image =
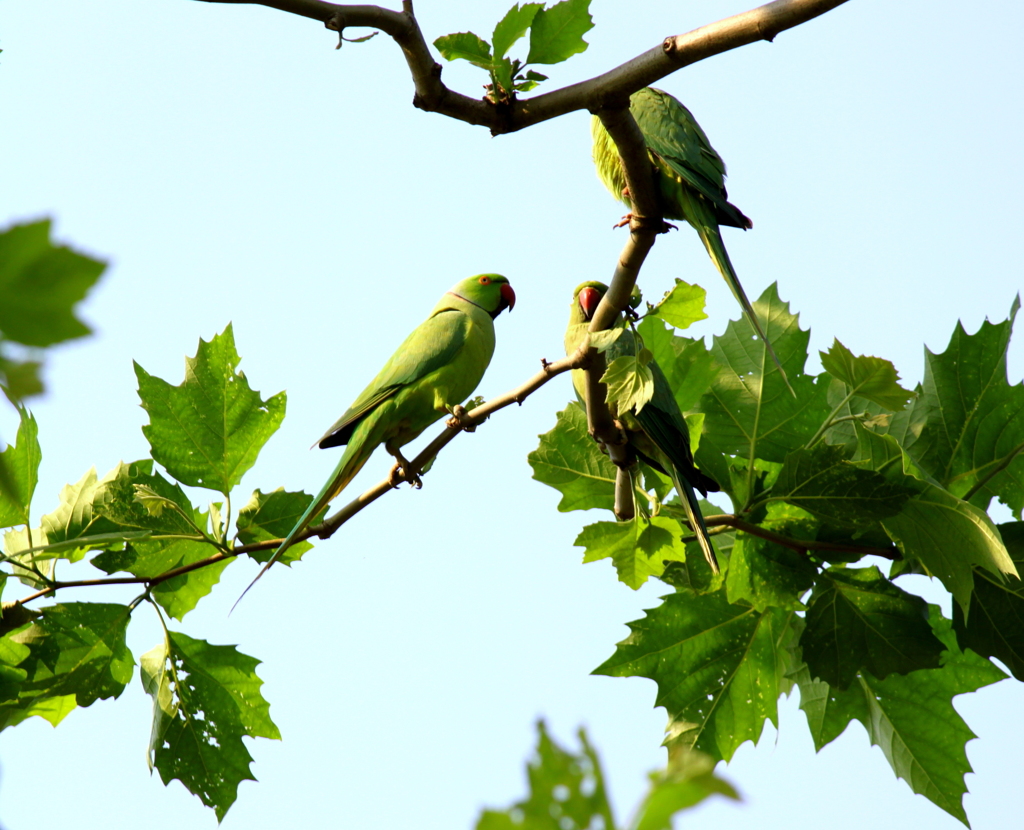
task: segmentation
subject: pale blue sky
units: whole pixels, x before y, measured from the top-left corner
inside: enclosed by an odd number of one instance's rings
[[[186,355],[232,320],[244,372],[265,395],[288,390],[288,416],[235,497],[242,503],[254,487],[317,490],[337,461],[334,452],[306,451],[452,282],[481,270],[506,273],[520,298],[515,312],[497,321],[499,346],[479,393],[492,397],[530,376],[542,357],[558,357],[571,289],[581,280],[609,277],[625,236],[610,229],[622,211],[597,181],[589,157],[589,114],[579,113],[503,138],[411,107],[412,85],[397,48],[385,36],[335,52],[335,36],[313,22],[260,7],[167,0],[0,3],[0,222],[54,215],[58,239],[111,259],[112,267],[82,309],[97,336],[52,353],[46,398],[35,403],[44,455],[35,515],[51,510],[63,483],[147,454],[131,361],[177,384]],[[623,821],[644,790],[646,771],[662,763],[663,710],[654,710],[652,682],[588,676],[665,589],[654,583],[635,593],[616,582],[609,562],[582,566],[573,539],[595,516],[556,513],[557,493],[531,480],[525,457],[572,393],[558,381],[445,450],[421,491],[392,493],[291,570],[276,568],[229,618],[226,611],[257,568],[240,562],[180,629],[254,655],[284,741],[249,743],[259,784],[245,782],[224,827],[471,828],[481,806],[504,806],[524,794],[523,768],[540,714],[563,741],[584,723],[602,755],[617,813]],[[726,231],[726,243],[749,295],[773,283],[811,329],[814,354],[837,337],[853,351],[891,358],[909,386],[922,378],[922,345],[943,351],[958,318],[973,333],[984,319],[1003,320],[1024,281],[1018,257],[1024,184],[1021,156],[1024,6],[1012,0],[965,5],[947,0],[855,0],[780,37],[690,66],[659,84],[686,102],[730,166],[729,195],[756,223],[752,232]],[[70,826],[77,828],[215,826],[215,816],[176,782],[166,789],[145,770],[151,704],[136,677],[120,700],[73,712],[56,730],[38,718],[0,735],[0,820],[6,830]],[[816,757],[795,700],[782,704],[780,738],[769,726],[758,748],[746,744],[724,772],[747,797],[741,806],[715,800],[684,817],[686,828],[787,828],[808,821],[838,830],[961,826],[897,779],[858,724]],[[1017,808],[1023,691],[1008,680],[956,703],[974,731],[966,808],[976,830],[1004,829]],[[594,0],[590,50],[551,71],[549,88],[603,72],[673,35],[750,7],[739,0],[627,3]],[[689,228],[658,240],[641,282],[656,297],[678,276],[707,287],[709,318],[694,329],[709,336],[738,314],[735,303]],[[469,28],[486,37],[510,2],[419,2],[417,12],[428,39]],[[138,657],[160,637],[153,613],[140,607],[129,636]],[[445,81],[466,94],[481,94],[482,72],[450,64]],[[374,483],[390,466],[382,454],[353,485]],[[1019,338],[1011,349],[1010,380],[1020,381],[1024,355]],[[61,599],[128,601],[134,593],[72,594]],[[0,407],[0,436],[13,434],[13,414]]]

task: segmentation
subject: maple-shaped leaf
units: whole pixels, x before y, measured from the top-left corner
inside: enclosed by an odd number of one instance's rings
[[[581,509],[600,508],[613,509],[616,474],[617,469],[589,436],[586,413],[580,405],[572,401],[557,417],[557,423],[553,429],[541,436],[538,448],[529,454],[528,461],[533,469],[533,478],[558,490],[563,494],[557,509],[563,512]]]
[[[718,760],[728,760],[744,741],[758,741],[766,719],[777,725],[777,698],[788,689],[789,652],[785,649],[792,613],[771,609],[761,613],[747,606],[730,604],[723,590],[713,594],[670,594],[659,607],[646,611],[645,618],[627,624],[632,632],[594,673],[616,677],[641,676],[654,680],[658,686],[656,705],[666,707],[670,721],[667,742],[671,748],[692,748],[703,752]]]
[[[953,625],[959,644],[964,648],[969,648],[985,657],[995,657],[1008,667],[1015,678],[1024,681],[1024,584],[1017,578],[997,579],[987,572],[976,568],[974,572],[974,592],[971,599],[970,612],[966,618],[959,604],[953,605]],[[999,524],[998,530],[1010,556],[1020,572],[1024,567],[1024,522]]]
[[[530,791],[528,797],[504,811],[485,809],[476,825],[476,830],[561,830],[568,827],[577,828],[602,827],[613,830],[615,826],[598,757],[582,728],[577,733],[583,749],[579,754],[571,753],[557,744],[549,735],[543,720],[537,722],[538,740],[534,758],[527,765],[527,774]]]
[[[820,443],[812,449],[799,449],[789,454],[772,488],[772,499],[780,499],[803,509],[825,521],[848,526],[867,526],[898,514],[903,505],[918,489],[913,485],[893,482],[880,473],[847,461],[846,452],[841,446]]]
[[[120,696],[133,673],[134,659],[125,642],[125,634],[131,611],[127,606],[117,604],[70,602],[46,607],[27,624],[0,638],[0,656],[12,654],[13,648],[20,657],[15,664],[20,676],[12,697],[0,704],[0,728],[17,723],[31,715],[40,715],[55,724],[75,706],[89,706],[97,700]]]
[[[893,364],[889,361],[881,358],[865,356],[855,356],[841,343],[836,338],[828,352],[819,352],[824,367],[832,376],[845,384],[848,398],[858,397],[871,401],[891,411],[901,410],[912,396],[911,392],[898,385],[899,376]]]
[[[648,520],[639,515],[629,522],[600,522],[586,526],[573,544],[586,549],[583,562],[588,563],[611,557],[621,582],[636,590],[651,576],[659,576],[664,572],[666,560],[681,560],[686,558],[684,546],[679,542],[683,530],[677,521],[664,516],[658,516]]]
[[[51,220],[45,219],[32,223],[15,226],[0,232],[0,318],[0,337],[34,347],[43,347],[90,334],[90,329],[75,316],[75,306],[88,292],[106,268],[106,263],[88,257],[63,246],[54,246],[50,240]]]
[[[648,316],[660,318],[677,329],[685,329],[694,323],[707,318],[705,311],[706,299],[706,291],[698,285],[691,285],[677,278],[674,286],[650,312]]]
[[[945,645],[940,667],[892,675],[882,680],[862,671],[847,690],[841,691],[813,679],[805,666],[793,674],[800,688],[801,700],[817,750],[837,737],[854,718],[862,722],[872,743],[880,747],[897,776],[904,779],[915,793],[922,794],[938,806],[969,826],[962,802],[965,774],[972,771],[965,750],[966,743],[976,737],[953,707],[952,698],[1001,680],[1007,676],[988,660],[970,651],[960,651],[949,620],[943,619],[937,606],[931,606],[929,617],[934,634]]]
[[[302,492],[287,492],[281,487],[269,493],[264,493],[257,489],[253,494],[248,504],[239,511],[237,523],[238,539],[243,545],[247,545],[286,537],[313,500],[312,496]],[[279,560],[283,564],[289,565],[301,558],[302,554],[314,546],[308,541],[300,541],[289,546]],[[249,552],[248,557],[265,564],[274,554],[274,548]],[[322,512],[310,520],[309,527],[320,523],[327,510],[326,506]]]
[[[545,9],[537,11],[533,18],[530,33],[530,47],[526,63],[531,64],[552,64],[561,62],[576,54],[586,50],[589,44],[581,37],[594,26],[589,10],[590,0],[562,0]]]
[[[260,692],[262,682],[254,671],[260,661],[241,653],[233,646],[219,646],[176,632],[168,632],[165,642],[141,657],[141,675],[143,686],[154,699],[154,718],[149,750],[150,765],[158,770],[165,785],[176,777],[222,819],[237,797],[237,787],[242,780],[254,780],[248,767],[252,760],[242,740],[243,736],[280,739],[280,733],[269,717],[269,705]]]
[[[817,569],[807,556],[771,541],[745,533],[737,533],[726,576],[727,596],[732,603],[747,601],[757,610],[763,611],[770,607],[792,610],[803,609],[800,599],[814,584]],[[813,522],[788,519],[782,521],[764,522],[760,525],[770,531],[792,538],[799,538],[813,535]]]
[[[925,373],[919,398],[903,412],[895,414],[890,430],[918,466],[953,494],[985,510],[991,497],[998,497],[1013,510],[1019,520],[1024,504],[1024,383],[1010,385],[1007,378],[1006,355],[1020,298],[1014,301],[1008,319],[995,325],[986,320],[975,334],[968,335],[959,322],[945,352],[936,355],[926,349]]]
[[[804,372],[810,332],[800,330],[797,316],[790,314],[788,305],[780,300],[773,283],[753,305],[797,395],[790,392],[759,338],[754,339],[751,324],[745,319],[729,322],[725,334],[715,337],[711,353],[721,368],[698,407],[706,416],[702,447],[696,458],[698,467],[705,468],[704,458],[716,455],[734,455],[748,460],[757,459],[782,463],[788,454],[801,447],[812,437],[829,414],[826,398],[828,383],[818,383]]]
[[[979,508],[955,497],[941,487],[921,482],[921,492],[905,502],[899,514],[881,522],[885,530],[902,551],[904,558],[918,561],[929,574],[938,577],[967,614],[974,584],[974,564],[983,567],[999,579],[1020,578],[991,518]]]
[[[944,646],[934,635],[928,622],[926,603],[919,597],[904,591],[882,576],[874,566],[857,569],[829,568],[820,574],[811,596],[800,643],[812,676],[840,689],[846,689],[862,669],[881,679],[893,673],[905,674],[915,670],[937,667]]]
[[[142,407],[149,413],[150,423],[142,429],[152,449],[152,456],[176,479],[184,484],[203,487],[227,494],[253,464],[264,444],[280,425],[284,415],[286,395],[282,392],[264,401],[258,392],[251,389],[245,375],[236,368],[240,360],[235,348],[233,330],[230,324],[222,334],[214,336],[209,343],[201,340],[195,357],[186,359],[186,378],[178,387],[150,375],[139,365],[135,364]]]

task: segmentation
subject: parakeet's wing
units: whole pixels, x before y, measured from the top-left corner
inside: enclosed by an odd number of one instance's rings
[[[662,174],[681,179],[696,190],[712,204],[717,223],[746,229],[752,227],[752,222],[737,208],[727,201],[725,182],[726,164],[712,147],[707,137],[688,109],[677,100],[660,90],[648,88],[637,92],[631,99],[631,111],[645,137],[646,144]]]
[[[318,443],[322,449],[346,444],[359,421],[383,401],[392,396],[400,389],[413,383],[434,371],[450,364],[454,356],[465,343],[470,321],[466,314],[456,309],[446,309],[430,317],[414,330],[398,348],[378,374],[343,415],[327,431]]]

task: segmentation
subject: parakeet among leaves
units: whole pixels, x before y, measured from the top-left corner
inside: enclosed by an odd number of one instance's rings
[[[668,475],[672,480],[693,531],[713,572],[719,573],[719,566],[699,506],[695,490],[705,494],[719,490],[719,484],[696,468],[690,446],[688,427],[665,376],[653,358],[645,364],[653,378],[653,392],[648,402],[622,412],[612,403],[612,415],[620,422],[637,457],[653,468]],[[566,355],[574,353],[586,335],[590,321],[607,289],[605,284],[598,282],[586,282],[577,287],[573,296],[565,339]],[[617,358],[636,354],[636,345],[632,331],[624,331],[604,352],[609,365]],[[586,377],[584,370],[574,370],[572,374],[576,393],[583,405],[587,405]]]
[[[406,474],[407,480],[418,482],[418,470],[412,470],[399,449],[470,396],[482,378],[492,356],[495,344],[493,321],[503,310],[514,308],[515,294],[504,275],[481,274],[460,281],[440,299],[428,318],[411,333],[345,413],[331,426],[317,444],[322,448],[348,445],[331,477],[250,586],[274,564],[314,517],[349,484],[379,445],[383,444]]]
[[[727,167],[687,108],[669,93],[653,88],[643,88],[630,97],[630,111],[644,136],[650,158],[655,170],[660,205],[665,219],[686,220],[699,234],[711,259],[727,283],[784,378],[785,373],[761,327],[728,256],[719,227],[724,225],[746,229],[752,228],[752,221],[728,201],[724,181]],[[618,149],[598,117],[592,119],[593,156],[599,177],[616,198],[631,206]]]

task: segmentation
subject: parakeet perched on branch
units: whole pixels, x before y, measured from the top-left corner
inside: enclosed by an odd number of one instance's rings
[[[724,183],[726,167],[687,108],[669,93],[653,88],[643,88],[630,97],[630,111],[642,132],[657,179],[657,193],[664,218],[686,221],[698,232],[712,261],[727,283],[788,385],[788,380],[780,362],[765,335],[731,263],[719,229],[720,224],[749,230],[753,222],[728,200]],[[618,149],[598,117],[592,119],[593,156],[599,177],[616,198],[631,206]]]
[[[482,274],[459,281],[440,300],[427,319],[411,333],[345,413],[331,426],[317,444],[322,448],[348,445],[330,478],[250,586],[262,576],[305,529],[309,521],[347,486],[381,443],[397,462],[394,473],[401,467],[410,481],[417,482],[419,470],[412,470],[399,449],[468,398],[477,387],[491,359],[495,344],[493,318],[515,305],[515,294],[504,275]]]
[[[638,457],[651,467],[669,476],[673,482],[694,533],[713,572],[718,574],[719,566],[699,506],[695,489],[705,495],[719,490],[719,484],[696,468],[690,447],[688,428],[665,375],[653,359],[647,366],[653,374],[654,388],[652,398],[638,411],[621,412],[612,407],[612,414],[623,426],[630,446]],[[586,282],[575,288],[565,340],[566,355],[573,354],[587,334],[589,323],[607,289],[605,284],[598,282]],[[631,331],[625,331],[607,349],[605,356],[609,363],[618,357],[635,354],[636,345]],[[572,374],[575,391],[583,406],[587,405],[586,379],[584,370],[574,370]]]

